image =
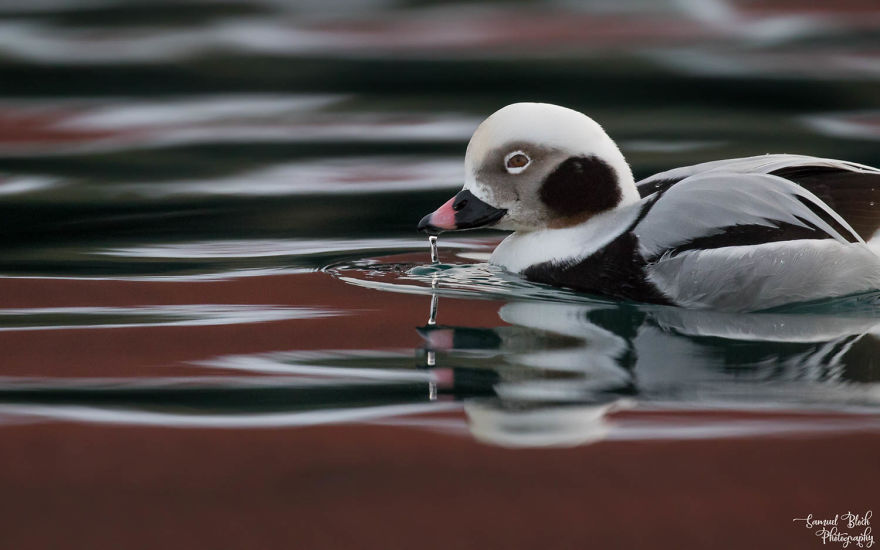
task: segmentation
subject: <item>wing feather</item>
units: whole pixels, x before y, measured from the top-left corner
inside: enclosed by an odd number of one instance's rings
[[[846,221],[808,190],[783,178],[769,174],[711,171],[684,178],[660,194],[652,206],[632,230],[639,239],[639,252],[648,261],[673,253],[678,249],[696,241],[705,249],[802,239],[833,239],[843,244],[864,242]],[[758,228],[755,232],[744,231],[744,228]]]
[[[810,166],[814,167],[838,169],[860,173],[880,174],[880,169],[861,164],[845,161],[803,155],[787,154],[768,154],[756,156],[707,162],[694,165],[676,168],[653,175],[638,182],[639,187],[666,181],[678,181],[691,176],[713,172],[729,172],[743,174],[765,174],[791,168]]]

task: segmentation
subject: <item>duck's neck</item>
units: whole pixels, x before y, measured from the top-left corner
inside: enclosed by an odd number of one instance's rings
[[[565,263],[589,256],[604,247],[624,232],[636,219],[641,211],[641,207],[636,200],[598,214],[577,225],[558,229],[545,229],[534,231],[517,231],[510,235],[497,246],[490,259],[490,263],[501,266],[513,272],[520,272],[533,265],[546,262]]]

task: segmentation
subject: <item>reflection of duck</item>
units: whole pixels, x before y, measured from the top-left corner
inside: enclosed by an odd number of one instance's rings
[[[770,155],[705,163],[661,173],[636,184],[621,152],[599,125],[581,113],[549,104],[519,103],[501,109],[478,126],[467,148],[465,189],[420,222],[419,227],[429,233],[488,226],[515,231],[497,247],[490,261],[536,282],[641,301],[737,311],[761,309],[789,303],[850,294],[880,288],[880,257],[870,247],[880,226],[880,170],[848,162],[795,155]]]
[[[464,400],[471,433],[481,441],[511,447],[579,445],[603,439],[614,426],[606,414],[634,402],[705,404],[734,403],[745,408],[788,405],[795,408],[828,405],[876,406],[880,401],[876,383],[879,379],[880,318],[860,316],[783,313],[744,314],[694,310],[663,306],[646,307],[528,302],[509,302],[499,310],[500,318],[511,325],[485,329],[467,327],[427,326],[420,329],[427,349],[447,355],[436,364],[441,369],[446,363],[469,364],[460,374],[477,371],[483,357],[482,368],[497,373],[493,383],[495,397],[487,397],[485,385],[481,395]]]
[[[603,393],[663,395],[686,388],[717,389],[712,384],[755,381],[785,383],[805,383],[829,380],[880,381],[880,359],[874,358],[880,344],[880,318],[860,316],[781,313],[744,314],[694,310],[663,306],[630,307],[532,302],[515,302],[504,305],[498,313],[502,320],[513,325],[487,329],[436,326],[421,329],[429,349],[447,352],[471,352],[476,349],[508,365],[500,370],[495,392],[500,398],[533,402],[590,400]]]
[[[48,382],[0,387],[0,422],[57,419],[104,423],[205,428],[295,426],[346,423],[365,423],[435,430],[450,434],[470,433],[483,442],[511,447],[574,446],[609,438],[624,439],[749,436],[763,433],[877,430],[876,412],[880,402],[877,347],[880,319],[858,316],[871,309],[828,315],[801,313],[731,314],[659,306],[641,307],[595,302],[581,305],[532,301],[507,303],[498,313],[507,325],[490,328],[431,325],[418,329],[426,341],[423,350],[435,353],[429,369],[413,369],[411,350],[299,350],[218,357],[203,364],[210,367],[264,376],[172,379]],[[825,420],[790,412],[818,406],[862,414],[830,416]],[[770,406],[782,409],[774,422],[759,417],[743,423],[741,414]],[[723,420],[713,413],[695,421],[692,409],[716,408],[721,404],[737,411]],[[632,405],[648,410],[609,414]],[[467,426],[457,413],[464,409]]]
[[[465,403],[465,411],[468,417],[470,431],[475,438],[487,443],[509,447],[546,447],[550,446],[565,447],[589,444],[604,439],[612,427],[605,416],[615,407],[614,403],[594,405],[544,405],[540,407],[522,408],[506,408],[503,401],[472,400]]]

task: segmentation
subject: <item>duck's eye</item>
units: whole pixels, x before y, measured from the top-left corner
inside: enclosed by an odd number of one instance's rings
[[[516,151],[508,154],[505,158],[505,166],[507,171],[512,174],[520,173],[529,165],[530,159],[526,154],[520,151]]]

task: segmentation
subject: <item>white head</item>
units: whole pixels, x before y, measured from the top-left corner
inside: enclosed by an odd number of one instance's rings
[[[466,179],[463,191],[432,214],[423,219],[420,227],[434,232],[490,225],[494,228],[523,231],[565,227],[581,223],[596,214],[640,200],[631,171],[618,147],[597,123],[582,113],[555,105],[539,103],[517,103],[502,108],[486,119],[475,131],[468,145],[465,159]],[[480,208],[476,216],[467,209]]]

